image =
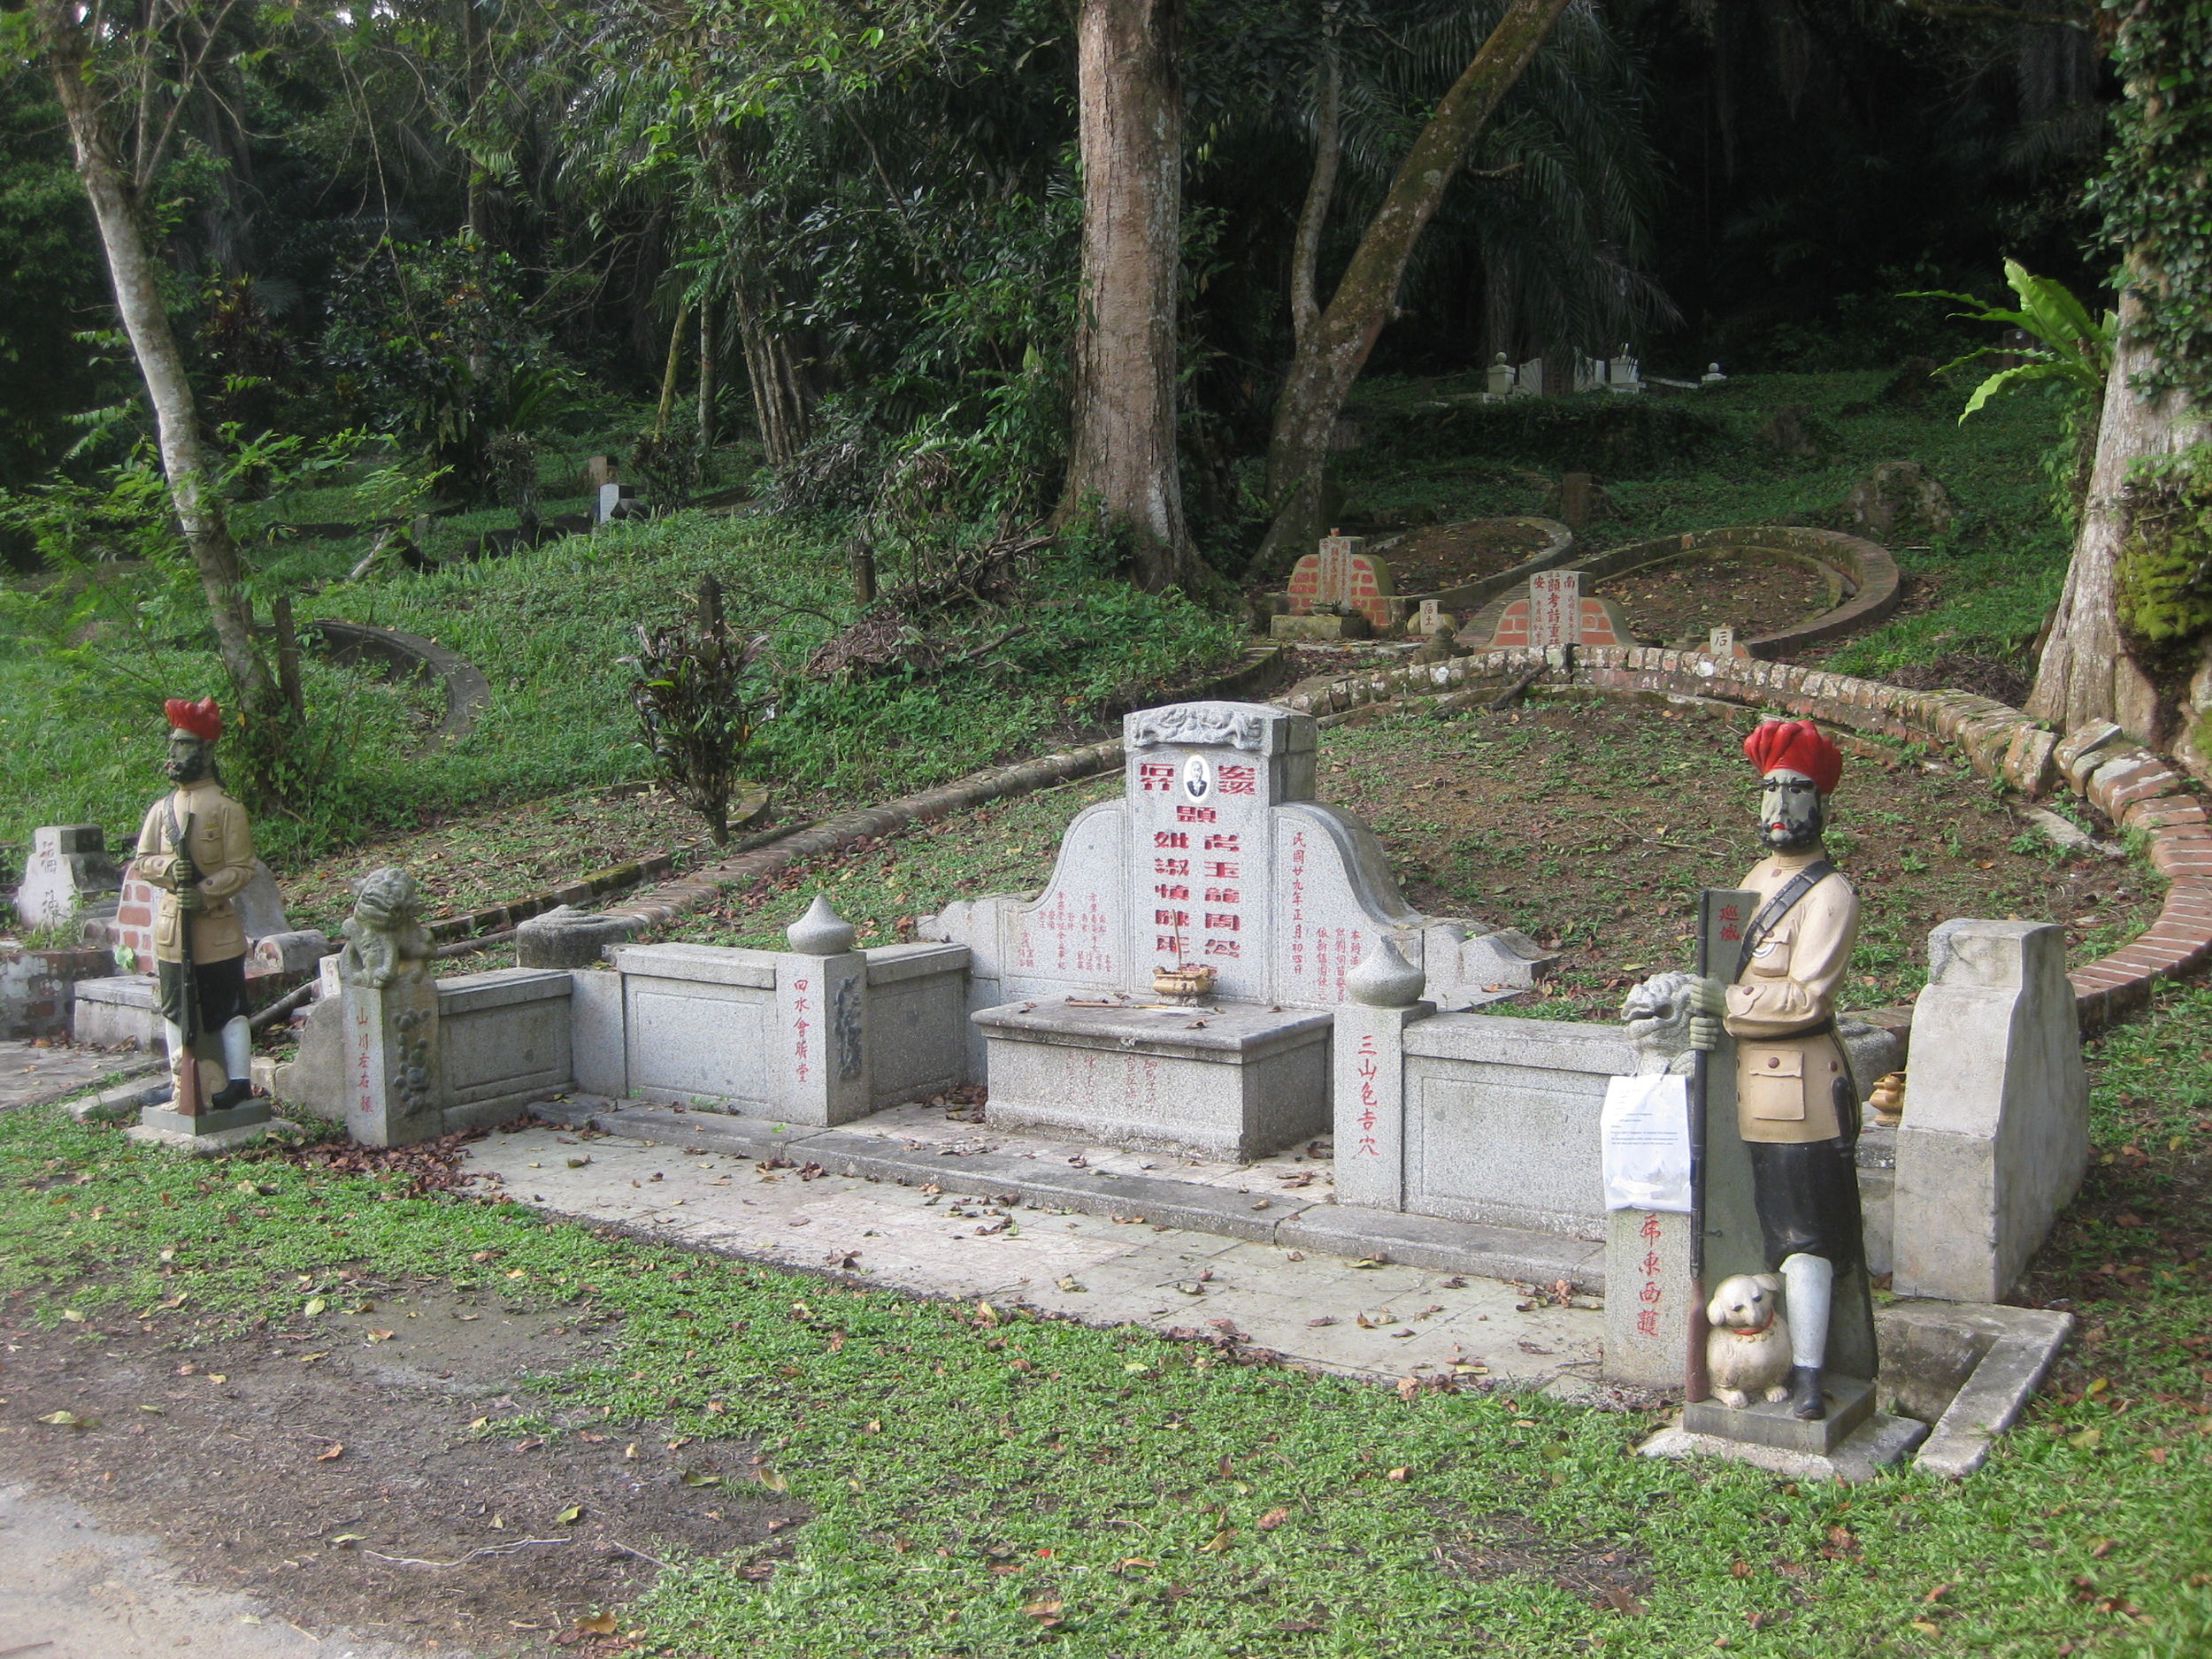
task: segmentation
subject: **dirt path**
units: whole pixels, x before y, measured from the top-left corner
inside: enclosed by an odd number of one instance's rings
[[[0,1653],[18,1640],[76,1640],[86,1659],[142,1650],[101,1644],[167,1631],[227,1655],[355,1654],[615,1654],[629,1644],[580,1638],[579,1622],[633,1601],[671,1553],[722,1554],[767,1541],[803,1514],[781,1499],[731,1491],[752,1449],[736,1441],[699,1446],[646,1425],[609,1425],[532,1381],[598,1350],[602,1324],[573,1309],[512,1309],[492,1289],[462,1292],[359,1279],[303,1341],[253,1335],[178,1348],[111,1310],[46,1332],[19,1315],[0,1313],[0,1486],[30,1494],[24,1537],[1,1532],[0,1586],[28,1596],[19,1617],[0,1622]],[[246,1647],[232,1640],[250,1612],[273,1646]],[[35,1613],[63,1633],[26,1633]],[[77,1523],[88,1516],[98,1539],[88,1542]]]
[[[186,1582],[157,1538],[104,1529],[88,1509],[63,1499],[35,1496],[18,1487],[0,1489],[0,1641],[30,1659],[169,1659],[182,1649],[227,1659],[401,1659],[408,1651],[340,1632],[319,1640],[286,1620],[267,1602],[247,1594],[206,1590]]]

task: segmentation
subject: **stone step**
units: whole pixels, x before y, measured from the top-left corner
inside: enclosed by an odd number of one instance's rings
[[[1302,1249],[1546,1286],[1565,1282],[1577,1292],[1601,1295],[1604,1285],[1603,1243],[1543,1232],[1505,1228],[1273,1194],[1255,1196],[1212,1183],[1069,1167],[1063,1162],[993,1152],[954,1152],[860,1129],[787,1125],[722,1114],[580,1096],[535,1102],[528,1110],[542,1120],[656,1144],[693,1148],[750,1158],[785,1157],[837,1174],[935,1185],[952,1194],[985,1196]],[[1002,1145],[1019,1144],[1021,1136],[993,1128],[992,1138]]]

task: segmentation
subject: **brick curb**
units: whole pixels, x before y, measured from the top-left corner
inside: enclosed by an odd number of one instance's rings
[[[1413,697],[1451,696],[1537,672],[1539,686],[1706,701],[1788,713],[1842,729],[1959,749],[1975,772],[2035,799],[2064,786],[2128,831],[2148,834],[2150,861],[2172,884],[2155,922],[2127,947],[2070,972],[2081,1027],[2093,1032],[2147,1000],[2157,981],[2189,974],[2212,958],[2212,818],[2182,772],[2109,722],[2090,722],[2062,735],[2006,704],[1955,690],[1917,691],[1801,665],[1647,647],[1486,650],[1446,663],[1356,674],[1279,699],[1284,707],[1327,718]]]

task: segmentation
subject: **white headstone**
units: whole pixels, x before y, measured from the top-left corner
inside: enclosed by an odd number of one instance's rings
[[[1436,633],[1445,617],[1435,599],[1423,599],[1419,603],[1417,626],[1419,633],[1425,636]]]
[[[1709,387],[1725,384],[1728,377],[1722,373],[1719,365],[1716,362],[1709,363],[1708,370],[1701,379],[1701,385]]]
[[[1545,361],[1540,356],[1522,364],[1517,369],[1513,391],[1517,396],[1542,396],[1545,390]]]
[[[1539,572],[1528,580],[1528,628],[1530,647],[1539,649],[1580,643],[1581,610],[1578,571]]]
[[[1735,652],[1735,630],[1732,626],[1722,625],[1711,628],[1709,637],[1708,653],[1716,657],[1732,657]]]
[[[1509,396],[1514,389],[1515,373],[1503,352],[1500,352],[1486,373],[1486,395],[1492,396]]]
[[[14,899],[17,915],[27,928],[66,926],[87,902],[120,889],[121,875],[104,849],[104,831],[97,824],[35,827],[32,849]]]
[[[1638,360],[1630,354],[1630,347],[1624,343],[1618,355],[1608,362],[1606,381],[1609,389],[1617,393],[1634,393],[1642,391],[1642,382]]]

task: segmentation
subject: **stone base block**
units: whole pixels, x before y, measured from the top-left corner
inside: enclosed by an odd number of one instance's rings
[[[162,1023],[156,1004],[156,984],[151,977],[134,974],[81,979],[74,984],[72,1036],[76,1043],[111,1046],[133,1040],[149,1050],[159,1048],[164,1041]]]
[[[1372,631],[1365,616],[1307,615],[1276,615],[1270,620],[1270,634],[1272,639],[1299,641],[1347,641],[1368,638]]]
[[[1000,1005],[971,1016],[987,1041],[990,1093],[986,1121],[1006,1127],[1046,1126],[1110,1144],[1247,1162],[1330,1129],[1329,1061],[1333,1017],[1328,1011],[1224,1003],[1211,1009],[1154,1012],[1132,1007],[1096,1008],[1040,1002]]]
[[[195,1156],[216,1156],[252,1145],[272,1133],[297,1132],[297,1125],[264,1114],[263,1121],[198,1133],[168,1127],[156,1118],[176,1124],[193,1122],[157,1108],[150,1108],[143,1113],[141,1124],[125,1131],[129,1139]],[[230,1113],[211,1115],[228,1118]]]
[[[1670,1426],[1651,1437],[1638,1448],[1641,1455],[1680,1458],[1697,1455],[1717,1456],[1752,1464],[1785,1477],[1800,1479],[1833,1479],[1853,1484],[1873,1479],[1882,1469],[1899,1463],[1928,1435],[1928,1425],[1911,1418],[1874,1412],[1828,1454],[1815,1454],[1694,1432],[1681,1425]]]
[[[1824,1393],[1829,1409],[1824,1419],[1808,1422],[1791,1416],[1787,1404],[1759,1402],[1742,1409],[1731,1408],[1714,1399],[1694,1402],[1686,1408],[1682,1426],[1686,1432],[1727,1440],[1741,1441],[1815,1456],[1826,1456],[1873,1414],[1874,1387],[1869,1381],[1831,1374],[1824,1379]]]

